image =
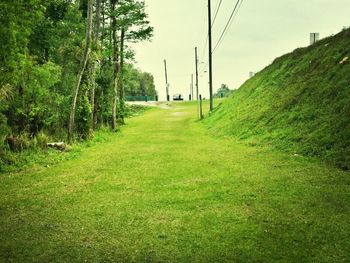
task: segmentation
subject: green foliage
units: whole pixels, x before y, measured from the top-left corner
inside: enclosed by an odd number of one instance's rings
[[[47,147],[47,143],[49,143],[51,139],[50,137],[43,132],[42,131],[40,132],[35,136],[36,146],[41,149],[45,149]]]
[[[152,97],[157,96],[157,92],[155,88],[154,79],[152,75],[150,73],[142,72],[138,69],[137,69],[130,64],[126,64],[124,68],[124,81],[125,93],[126,97],[146,96],[145,95]]]
[[[116,11],[116,17],[118,18],[117,25],[118,28],[123,28],[126,33],[125,40],[128,42],[136,42],[148,40],[152,37],[153,33],[153,27],[149,26],[148,16],[145,10],[145,2],[136,0],[121,0]]]
[[[56,121],[52,118],[51,105],[55,104],[54,97],[52,94],[52,90],[55,84],[56,84],[60,81],[61,71],[60,67],[51,62],[48,62],[42,65],[34,65],[32,61],[24,59],[22,66],[22,82],[19,91],[19,96],[14,97],[10,102],[5,113],[7,116],[9,125],[15,133],[28,132],[32,133],[34,135],[42,129],[49,126]]]
[[[82,59],[85,46],[86,16],[87,1],[49,0],[18,0],[14,1],[0,1],[0,145],[0,149],[2,156],[10,154],[6,139],[15,138],[19,151],[45,146],[49,137],[52,141],[65,140],[72,101],[73,90],[77,82],[78,73],[81,69]],[[82,80],[82,85],[77,102],[75,133],[77,138],[86,140],[92,137],[93,120],[92,104],[96,115],[97,127],[102,127],[111,123],[111,115],[113,91],[113,71],[112,46],[110,40],[111,28],[108,20],[111,16],[110,7],[110,1],[103,1],[102,9],[104,20],[100,16],[101,26],[101,32],[93,42],[88,62],[88,66]],[[118,5],[117,30],[120,31],[122,27],[128,30],[126,42],[131,41],[140,41],[148,39],[152,34],[153,29],[149,25],[143,2],[133,1],[121,1]],[[127,93],[142,94],[155,94],[153,78],[150,74],[141,72],[130,65],[125,71],[124,79],[127,89]],[[133,50],[126,45],[125,59],[132,64],[134,57]],[[95,87],[94,102],[92,102],[92,87]],[[97,65],[96,71],[92,72],[92,65]]]
[[[77,58],[71,54],[77,51],[83,37],[84,27],[80,12],[74,5],[64,0],[55,1],[16,1],[12,3],[1,2],[2,21],[7,27],[0,31],[0,44],[4,52],[0,52],[0,70],[4,73],[0,75],[0,100],[7,99],[0,109],[0,113],[6,117],[9,129],[2,129],[8,136],[11,132],[15,134],[29,133],[32,138],[43,129],[53,134],[59,134],[65,124],[71,88],[67,88],[67,84],[73,83],[75,74],[73,70],[77,68]]]
[[[3,141],[4,141],[5,137],[9,132],[10,130],[8,126],[7,125],[7,120],[6,116],[0,113],[0,140]]]
[[[91,106],[86,89],[84,92],[84,87],[82,87],[83,93],[81,97],[80,95],[80,100],[78,104],[77,113],[76,129],[79,137],[79,139],[84,140],[91,138],[92,134],[92,128],[91,130],[92,124],[91,125],[92,119],[92,115]]]
[[[228,97],[232,92],[226,84],[222,84],[221,86],[213,96],[215,97],[213,98],[217,98]]]
[[[144,113],[146,111],[150,109],[150,107],[139,105],[127,105],[126,108],[126,116],[124,117],[132,117],[137,116]]]
[[[207,121],[208,125],[215,134],[229,134],[246,141],[261,144],[268,144],[285,151],[311,156],[319,157],[329,161],[344,169],[350,169],[350,109],[349,105],[350,93],[350,62],[344,58],[350,57],[350,30],[346,29],[333,37],[324,39],[309,47],[298,49],[291,53],[278,58],[270,65],[250,79],[226,101],[215,112]]]

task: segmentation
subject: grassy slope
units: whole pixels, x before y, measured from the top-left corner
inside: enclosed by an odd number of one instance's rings
[[[217,134],[230,135],[255,143],[269,144],[284,151],[300,153],[304,155],[319,156],[345,169],[350,169],[350,28],[333,37],[327,38],[310,47],[298,49],[277,59],[270,65],[249,80],[226,101],[207,121],[213,132]],[[349,57],[348,61],[342,64],[338,63],[345,57]]]
[[[325,262],[348,262],[350,258],[350,224],[350,181],[349,174],[305,159],[257,147],[251,147],[240,144],[229,138],[218,138],[208,135],[206,129],[194,117],[196,110],[193,104],[181,103],[167,109],[152,109],[142,116],[131,119],[121,133],[110,135],[109,140],[82,150],[74,160],[68,160],[49,168],[39,167],[21,172],[0,175],[0,262]]]

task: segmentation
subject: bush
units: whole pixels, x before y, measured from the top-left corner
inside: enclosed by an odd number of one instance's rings
[[[91,138],[93,134],[92,133],[92,128],[91,130],[92,124],[92,114],[91,107],[87,93],[86,95],[85,93],[79,102],[79,107],[78,105],[77,110],[76,129],[79,135],[79,139],[83,140],[87,140]],[[82,87],[85,88],[86,90],[86,87]]]
[[[36,142],[37,146],[43,149],[47,148],[47,143],[51,142],[50,141],[50,138],[45,133],[41,131],[42,132],[40,132],[36,135],[34,139],[36,140]]]

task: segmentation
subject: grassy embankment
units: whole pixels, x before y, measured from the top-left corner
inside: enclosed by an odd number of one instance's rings
[[[350,28],[332,37],[326,38],[309,47],[298,49],[277,59],[270,65],[249,80],[226,101],[207,121],[207,123],[215,135],[231,135],[254,145],[259,144],[272,146],[284,152],[290,152],[320,158],[341,168],[346,170],[350,169]]]
[[[20,172],[0,175],[0,262],[346,262],[350,260],[350,239],[350,179],[349,174],[302,157],[238,143],[231,138],[219,138],[210,135],[202,124],[196,120],[194,104],[188,103],[178,103],[167,109],[153,109],[138,117],[129,120],[120,133],[112,134],[106,141],[82,150],[76,158],[64,161],[48,168],[37,167]]]

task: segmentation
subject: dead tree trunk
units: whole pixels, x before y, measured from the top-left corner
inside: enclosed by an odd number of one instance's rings
[[[71,144],[73,140],[73,131],[75,120],[75,115],[77,99],[81,83],[82,78],[85,71],[89,56],[90,52],[91,39],[92,29],[92,4],[93,0],[88,0],[88,6],[86,32],[86,41],[83,57],[83,62],[82,67],[79,73],[74,93],[73,98],[70,115],[68,130],[68,143]]]

